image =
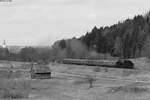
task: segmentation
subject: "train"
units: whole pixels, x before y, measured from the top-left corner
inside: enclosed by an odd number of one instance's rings
[[[62,63],[64,64],[68,64],[83,65],[94,66],[98,66],[112,68],[121,68],[130,69],[134,69],[134,64],[131,60],[127,59],[112,60],[95,60],[81,59],[62,59]]]

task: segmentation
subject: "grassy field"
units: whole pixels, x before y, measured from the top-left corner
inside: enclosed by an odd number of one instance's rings
[[[7,90],[13,91],[15,86],[14,85],[16,85],[15,89],[19,89],[20,93],[23,91],[30,93],[24,95],[28,95],[28,98],[24,98],[23,100],[150,100],[150,71],[138,70],[119,69],[113,68],[109,68],[111,69],[95,66],[87,66],[77,65],[55,64],[49,64],[50,69],[51,67],[52,73],[52,79],[40,80],[35,79],[31,80],[30,77],[22,82],[16,81],[15,81],[13,85],[12,85],[9,78],[7,84],[7,85],[4,86],[0,85],[0,91],[4,90],[5,89],[1,87],[6,87]],[[21,63],[11,62],[12,63],[17,66],[20,66],[25,69],[25,68],[21,66],[26,66]],[[90,80],[94,80],[92,82],[92,87],[90,87]],[[1,80],[0,82],[1,84],[5,82]]]

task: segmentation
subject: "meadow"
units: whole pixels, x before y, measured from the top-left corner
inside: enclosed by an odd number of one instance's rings
[[[8,78],[6,73],[5,73],[4,77],[1,77],[0,86],[0,96],[4,98],[10,98],[25,100],[149,100],[150,98],[150,72],[146,70],[142,70],[134,69],[136,70],[128,69],[106,68],[98,66],[71,65],[65,64],[51,63],[48,65],[52,71],[52,78],[50,79],[31,79],[29,73],[28,74],[24,76],[25,72],[28,73],[30,64],[26,63],[16,62],[10,62],[7,65],[15,65],[14,69],[10,67],[14,73],[10,75],[8,73]],[[19,69],[21,71],[18,73],[13,70],[17,70]],[[6,61],[0,63],[6,65]],[[6,69],[1,67],[2,70]],[[4,73],[0,72],[0,74],[4,74]],[[92,82],[92,88],[90,85]]]

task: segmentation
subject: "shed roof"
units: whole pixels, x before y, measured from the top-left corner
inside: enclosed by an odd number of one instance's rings
[[[38,64],[34,65],[33,64],[33,69],[35,73],[47,73],[51,72],[50,68],[46,65],[42,64],[38,65]]]

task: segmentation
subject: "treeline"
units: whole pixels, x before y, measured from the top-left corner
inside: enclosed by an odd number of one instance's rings
[[[106,54],[100,53],[99,53],[93,50],[89,50],[87,49],[87,45],[79,39],[75,38],[71,38],[73,39],[63,40],[65,39],[55,42],[53,46],[52,45],[53,54],[55,58],[55,59],[59,59],[60,60],[64,58],[79,59],[104,59],[111,58],[109,59],[114,58],[108,53],[104,53]]]
[[[81,41],[75,38],[73,39],[57,41],[52,47],[25,47],[20,50],[20,52],[16,53],[14,53],[10,52],[8,48],[0,48],[0,60],[6,60],[17,61],[30,62],[45,63],[45,64],[50,62],[61,61],[61,59],[67,58],[84,59],[108,59],[106,58],[111,56],[108,54],[100,54],[94,51],[90,52],[88,51],[86,47]]]
[[[51,58],[51,53],[50,55],[51,51],[51,48],[49,47],[35,47],[37,48],[33,47],[25,47],[21,49],[20,52],[16,53],[12,53],[7,49],[9,48],[0,48],[0,60],[5,60],[18,61],[31,62],[46,63],[47,63],[51,60],[54,60],[52,59]]]
[[[150,35],[150,13],[147,14],[143,16],[141,15],[136,16],[132,19],[126,19],[125,21],[119,22],[118,23],[111,26],[101,27],[100,28],[94,27],[91,32],[88,32],[84,35],[79,38],[75,38],[68,40],[63,40],[59,41],[59,44],[62,49],[66,48],[70,49],[64,44],[68,44],[71,42],[69,41],[74,41],[76,40],[81,42],[87,50],[85,51],[94,51],[98,53],[99,54],[109,54],[112,56],[123,58],[134,58],[143,56],[143,53],[145,49],[145,44],[150,44],[145,42],[147,41],[147,40]]]

